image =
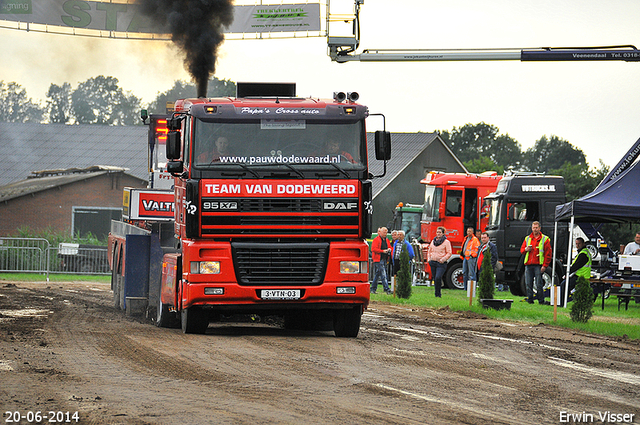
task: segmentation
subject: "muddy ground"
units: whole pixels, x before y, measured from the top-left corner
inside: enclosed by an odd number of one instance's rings
[[[144,318],[133,318],[113,309],[109,284],[76,282],[64,283],[17,283],[0,283],[0,405],[3,423],[65,423],[100,424],[253,424],[281,423],[342,424],[497,424],[640,423],[640,343],[620,338],[603,337],[550,327],[495,321],[474,314],[401,307],[373,303],[365,314],[359,337],[352,339],[334,338],[333,333],[284,330],[277,321],[212,323],[205,335],[185,335],[178,329],[160,329]],[[36,412],[48,417],[37,422]]]

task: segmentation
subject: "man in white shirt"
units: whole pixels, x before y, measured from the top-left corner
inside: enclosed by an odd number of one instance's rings
[[[635,236],[634,241],[627,244],[624,250],[624,255],[640,255],[640,231],[638,232],[637,232]]]

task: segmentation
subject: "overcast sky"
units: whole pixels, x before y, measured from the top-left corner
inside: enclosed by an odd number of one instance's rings
[[[226,40],[219,55],[216,77],[236,81],[264,81],[297,82],[300,96],[329,97],[335,91],[356,91],[360,93],[360,102],[369,106],[371,112],[385,113],[387,129],[393,132],[431,132],[483,121],[494,125],[520,142],[524,150],[544,135],[557,135],[583,150],[591,167],[598,166],[599,158],[612,167],[640,136],[640,62],[575,62],[571,63],[471,62],[335,63],[327,57],[326,38],[302,38],[282,40]],[[535,0],[424,0],[408,1],[366,0],[361,10],[361,48],[424,48],[563,47],[632,44],[640,47],[640,0]],[[79,82],[98,75],[113,76],[119,79],[121,87],[148,102],[171,87],[176,79],[191,80],[184,69],[181,54],[168,42],[101,39],[1,29],[3,52],[0,67],[0,80],[17,82],[26,88],[30,97],[43,100],[50,84],[68,82],[75,88]],[[352,11],[353,0],[332,0],[332,13]],[[372,121],[368,128],[374,131],[381,121]]]

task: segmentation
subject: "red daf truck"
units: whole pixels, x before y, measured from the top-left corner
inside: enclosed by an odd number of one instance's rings
[[[331,100],[295,97],[295,84],[238,84],[236,97],[185,99],[175,102],[175,110],[167,120],[166,169],[173,177],[173,246],[167,246],[166,228],[151,221],[144,223],[150,236],[149,284],[139,292],[142,297],[128,296],[125,269],[136,268],[124,258],[114,266],[115,280],[126,281],[116,286],[122,300],[148,297],[149,305],[156,306],[156,322],[159,327],[180,323],[184,333],[204,333],[210,321],[237,314],[280,315],[288,328],[333,329],[338,337],[357,337],[361,316],[369,302],[368,249],[365,239],[371,235],[372,194],[367,154],[365,120],[370,115],[367,107],[356,103],[358,94],[337,92]],[[387,131],[376,131],[376,159],[387,161],[390,157],[390,137]],[[113,258],[119,258],[116,250],[141,252],[145,249],[131,248],[139,235],[123,238],[120,230],[120,246],[112,245]]]

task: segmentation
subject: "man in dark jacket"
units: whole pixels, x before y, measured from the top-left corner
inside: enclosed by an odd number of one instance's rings
[[[478,250],[477,269],[477,274],[479,277],[484,256],[487,251],[491,253],[491,265],[494,271],[498,260],[498,254],[496,245],[490,241],[489,236],[487,232],[482,232],[480,238],[481,244]]]
[[[406,249],[408,253],[410,262],[414,256],[414,252],[412,247],[410,243],[405,239],[405,232],[402,230],[398,230],[398,238],[393,246],[393,275],[396,276],[400,268],[400,255],[403,249]]]

